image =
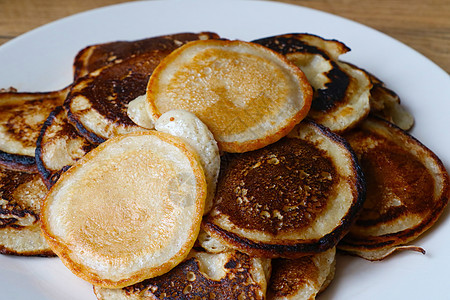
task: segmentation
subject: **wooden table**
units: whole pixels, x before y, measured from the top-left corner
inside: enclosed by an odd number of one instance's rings
[[[369,0],[280,0],[282,2],[314,8],[347,18],[369,26],[387,34],[415,49],[433,61],[450,74],[450,0],[379,0],[375,1]],[[98,7],[124,2],[123,0],[0,0],[0,45],[23,33],[42,25],[66,16]]]

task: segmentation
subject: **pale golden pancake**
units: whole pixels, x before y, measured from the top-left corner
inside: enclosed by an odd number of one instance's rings
[[[220,175],[213,208],[202,224],[203,229],[213,238],[225,245],[253,256],[296,258],[324,251],[335,246],[348,231],[362,206],[365,188],[363,177],[355,156],[346,141],[319,124],[306,120],[301,123],[285,138],[260,150],[239,154],[229,155],[223,159],[223,170]]]
[[[0,164],[12,168],[32,171],[36,170],[34,155],[35,156],[36,141],[39,135],[41,127],[52,110],[57,106],[62,104],[68,91],[68,88],[58,91],[37,93],[19,92],[4,92],[0,93]]]
[[[131,41],[118,41],[106,43],[91,45],[79,51],[74,60],[74,78],[75,80],[105,66],[121,62],[125,59],[148,52],[172,50],[181,45],[193,40],[202,39],[217,39],[220,37],[216,34],[211,32],[202,32],[200,33],[181,33],[166,35]]]
[[[219,300],[224,299],[265,299],[268,278],[270,271],[270,260],[254,258],[235,251],[219,254],[210,254],[193,250],[187,259],[169,272],[161,276],[150,279],[122,289],[109,289],[94,287],[94,292],[99,300],[122,300],[155,299],[214,299]]]
[[[291,129],[303,119],[309,110],[312,94],[311,88],[305,76],[297,67],[290,63],[281,55],[271,50],[256,44],[240,41],[209,40],[191,42],[174,51],[159,64],[150,78],[147,88],[148,111],[153,120],[158,119],[161,114],[170,110],[180,109],[192,112],[206,124],[213,134],[221,150],[228,152],[243,152],[258,149],[276,141],[287,134]]]
[[[392,124],[379,118],[371,117],[363,122],[361,127],[345,135],[347,139],[357,154],[367,181],[367,198],[360,216],[352,227],[349,233],[341,242],[338,247],[343,250],[350,252],[370,260],[380,260],[395,250],[408,249],[424,251],[417,247],[402,246],[415,239],[434,224],[447,204],[450,195],[449,178],[447,171],[437,156],[430,150],[404,131]]]
[[[41,227],[48,242],[53,250],[73,273],[93,284],[110,288],[118,288],[134,284],[143,280],[163,274],[173,268],[187,256],[197,237],[203,212],[206,193],[206,184],[204,172],[196,152],[181,139],[164,133],[153,131],[146,131],[123,135],[110,139],[89,152],[75,163],[69,170],[65,172],[50,190],[45,199],[41,213]]]
[[[310,256],[306,256],[295,260],[285,259],[276,259],[272,260],[272,269],[267,298],[269,300],[308,300],[315,299],[318,294],[325,289],[334,277],[336,248],[332,248],[324,252]]]
[[[21,171],[8,169],[4,167],[0,166],[0,253],[17,255],[50,256],[54,255],[41,233],[39,225],[39,215],[41,208],[41,200],[46,195],[47,190],[39,175],[35,173],[29,173]]]
[[[38,171],[47,187],[50,188],[59,178],[63,172],[64,172],[78,160],[95,147],[94,145],[88,142],[85,138],[78,134],[76,130],[68,121],[66,111],[60,106],[50,113],[42,128],[36,144],[36,163]]]

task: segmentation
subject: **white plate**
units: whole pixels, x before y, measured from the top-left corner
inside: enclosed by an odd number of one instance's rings
[[[171,0],[134,2],[102,8],[79,14],[46,25],[21,36],[0,47],[0,88],[13,86],[22,91],[42,91],[59,89],[69,84],[72,77],[72,62],[76,53],[86,45],[122,39],[129,40],[164,34],[188,31],[214,31],[224,37],[248,40],[276,34],[295,32],[308,32],[345,42],[353,51],[341,58],[358,65],[377,75],[399,94],[405,106],[414,114],[416,121],[412,134],[440,156],[447,168],[450,164],[450,123],[448,116],[450,109],[450,76],[423,56],[397,41],[379,32],[354,22],[322,12],[301,7],[269,2],[249,1]],[[438,223],[426,234],[415,243],[428,251],[426,255],[410,252],[399,253],[382,262],[368,262],[354,257],[338,256],[336,278],[319,299],[448,299],[448,276],[450,268],[450,217],[447,209]],[[90,285],[70,273],[57,258],[27,258],[0,256],[0,299],[81,299],[86,300],[95,299]]]

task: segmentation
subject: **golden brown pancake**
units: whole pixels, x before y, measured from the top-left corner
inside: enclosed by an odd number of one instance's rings
[[[362,206],[364,191],[364,181],[353,152],[344,140],[327,129],[308,120],[301,123],[285,138],[260,150],[227,156],[222,162],[224,167],[219,178],[213,209],[204,221],[202,227],[212,237],[219,240],[226,245],[253,256],[295,258],[324,251],[335,246],[346,233]]]
[[[68,169],[52,187],[44,200],[41,212],[41,228],[48,243],[66,266],[76,275],[95,285],[111,288],[121,288],[165,273],[182,261],[189,253],[197,237],[204,208],[207,187],[204,173],[197,154],[181,139],[168,134],[154,131],[143,131],[118,136],[110,139],[89,152]]]
[[[365,118],[370,111],[369,96],[371,83],[366,73],[355,66],[344,63],[338,60],[339,55],[343,54],[350,50],[347,46],[338,41],[324,39],[315,35],[305,34],[286,34],[264,38],[254,41],[284,55],[305,73],[314,90],[314,95],[309,116],[317,122],[329,128],[333,131],[341,133],[355,126]]]
[[[132,54],[128,57],[123,57],[114,63],[97,70],[75,81],[64,105],[68,113],[68,119],[76,128],[79,133],[94,144],[98,144],[115,135],[141,130],[127,115],[127,104],[139,96],[145,94],[148,80],[153,71],[160,61],[174,50],[187,42],[201,38],[216,37],[213,35],[193,34],[186,36],[184,40],[175,39],[168,37],[155,39],[160,42],[149,41],[147,51],[136,51],[140,54]],[[129,53],[125,49],[122,54]]]
[[[200,39],[217,39],[220,37],[216,34],[211,32],[202,32],[200,33],[182,33],[153,37],[139,40],[129,41],[118,41],[92,45],[88,46],[80,51],[76,56],[74,62],[74,78],[75,80],[107,65],[118,63],[125,59],[145,53],[156,51],[170,51],[189,41]]]
[[[309,110],[312,94],[311,88],[304,75],[297,67],[290,63],[281,55],[269,49],[256,44],[241,41],[208,40],[191,42],[174,51],[161,62],[150,78],[147,88],[147,110],[154,120],[167,111],[179,109],[192,112],[206,124],[213,134],[221,150],[228,152],[244,152],[261,148],[280,139],[305,117]]]
[[[50,113],[55,107],[62,104],[68,91],[68,87],[59,91],[36,93],[12,92],[4,92],[0,93],[0,164],[12,168],[32,171],[36,170],[34,155],[35,155],[36,142],[43,124]]]
[[[217,299],[265,299],[270,261],[251,257],[235,251],[219,254],[212,254],[192,250],[189,258],[167,273],[163,275],[120,289],[107,289],[94,287],[94,292],[99,300],[166,299]]]
[[[434,224],[442,212],[448,202],[450,190],[449,185],[449,176],[442,163],[436,155],[417,140],[396,126],[379,118],[372,117],[363,122],[361,127],[345,135],[347,139],[357,154],[367,182],[367,198],[360,216],[352,227],[349,233],[339,244],[339,248],[371,260],[377,260],[383,258],[397,249],[404,249],[403,245],[415,239]],[[412,247],[413,250],[421,250],[416,247]]]
[[[324,252],[310,256],[306,256],[295,260],[279,258],[272,260],[272,269],[267,298],[269,300],[306,300],[315,299],[318,293],[324,290],[334,277],[335,265],[335,258],[336,248],[332,248]]]
[[[95,147],[94,145],[88,142],[85,138],[78,134],[77,130],[68,122],[66,112],[60,105],[51,113],[42,127],[41,132],[36,144],[36,160],[37,168],[45,184],[49,188],[57,181],[63,172],[64,172],[78,160]]]
[[[41,233],[39,225],[39,215],[41,207],[41,201],[47,191],[46,187],[37,173],[29,173],[17,170],[13,170],[0,166],[0,253],[5,254],[35,256],[52,256],[54,255]]]

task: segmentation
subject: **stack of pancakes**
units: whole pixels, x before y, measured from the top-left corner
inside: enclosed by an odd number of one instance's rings
[[[407,132],[414,124],[413,118],[400,103],[399,97],[372,74],[338,58],[350,50],[344,43],[308,34],[286,34],[258,39],[251,42],[225,40],[212,32],[174,34],[135,41],[124,41],[93,45],[81,50],[75,58],[73,84],[59,91],[43,93],[0,92],[0,252],[5,254],[51,256],[58,255],[71,271],[94,285],[95,296],[101,299],[313,299],[329,285],[334,275],[336,249],[372,260],[380,260],[398,250],[425,250],[410,243],[434,224],[447,204],[450,193],[448,174],[439,158]]]

